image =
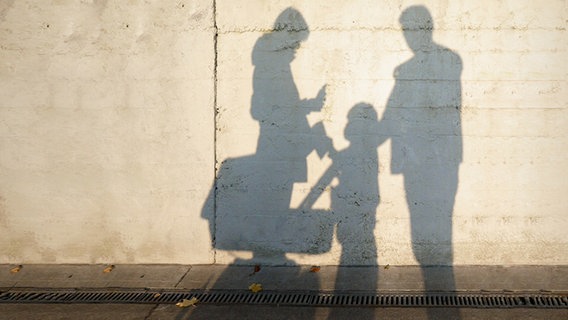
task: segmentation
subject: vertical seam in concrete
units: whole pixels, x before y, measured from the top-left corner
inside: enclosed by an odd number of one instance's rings
[[[218,112],[218,108],[217,104],[218,98],[218,79],[217,75],[218,61],[218,34],[217,19],[216,0],[213,0],[212,6],[213,14],[214,42],[214,51],[213,88],[214,126],[213,140],[214,146],[214,180],[212,188],[213,188],[213,217],[212,221],[213,225],[212,232],[213,260],[214,265],[217,262],[216,259],[217,252],[216,247],[217,203],[217,169],[218,165],[217,161],[217,152]]]
[[[155,304],[149,311],[147,315],[144,318],[144,320],[146,320],[150,319],[150,318],[155,310],[156,310],[159,305],[160,304]]]
[[[174,287],[177,288],[180,284],[185,278],[188,274],[192,268],[192,266],[189,266],[185,273],[182,276],[175,285]]]

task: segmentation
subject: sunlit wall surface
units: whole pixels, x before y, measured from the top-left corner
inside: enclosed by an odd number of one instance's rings
[[[50,2],[15,0],[0,3],[0,247],[0,263],[236,263],[372,265],[567,264],[568,195],[568,42],[566,1],[352,1],[54,1]]]

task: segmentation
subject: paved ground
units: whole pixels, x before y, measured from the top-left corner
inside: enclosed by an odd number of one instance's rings
[[[253,320],[266,319],[284,320],[299,319],[319,320],[328,319],[346,320],[367,319],[429,319],[471,319],[479,320],[502,319],[506,320],[535,319],[553,319],[563,320],[568,319],[568,310],[524,309],[451,309],[398,308],[330,308],[288,307],[258,306],[207,306],[203,305],[185,309],[181,309],[172,305],[86,305],[82,304],[64,305],[34,305],[0,304],[0,319],[40,319],[44,320],[67,319],[93,320],[168,319],[193,319],[197,320],[206,319],[249,319]]]
[[[513,267],[495,266],[458,266],[453,268],[441,267],[425,268],[428,279],[424,279],[422,270],[416,266],[362,267],[350,267],[322,266],[318,272],[310,272],[310,266],[274,267],[260,266],[260,271],[254,272],[253,266],[198,265],[194,266],[180,265],[117,265],[108,273],[103,272],[105,265],[24,265],[17,274],[10,272],[12,265],[0,265],[0,288],[20,287],[69,288],[95,287],[154,288],[199,289],[213,288],[222,289],[247,289],[251,282],[261,283],[266,290],[452,290],[529,290],[568,291],[568,266],[517,266]],[[454,273],[455,285],[448,280],[448,276]],[[424,280],[431,285],[426,289]]]
[[[252,266],[229,266],[207,265],[195,266],[173,265],[117,265],[109,272],[104,272],[105,265],[25,265],[17,272],[11,272],[13,265],[0,265],[0,291],[22,287],[49,288],[118,288],[201,289],[247,289],[251,283],[260,283],[265,290],[423,291],[439,290],[538,291],[568,292],[568,266],[523,266],[519,267],[485,266],[469,266],[449,268],[430,268],[425,271],[417,267],[406,267],[391,266],[387,268],[322,266],[318,272],[310,272],[310,267],[261,267],[257,273]],[[404,308],[347,308],[255,306],[247,305],[233,306],[199,305],[182,309],[174,305],[98,304],[0,304],[0,319],[165,319],[396,319],[568,319],[568,309],[508,309]],[[449,274],[455,276],[455,283],[447,279]]]

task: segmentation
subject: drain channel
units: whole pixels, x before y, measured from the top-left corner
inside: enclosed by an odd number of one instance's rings
[[[0,291],[0,303],[90,303],[121,304],[169,304],[178,302],[184,299],[197,298],[200,304],[234,304],[296,306],[316,306],[329,307],[338,306],[361,307],[438,307],[479,308],[568,308],[568,293],[559,294],[547,293],[490,293],[486,292],[432,293],[341,293],[331,292],[298,292],[266,291],[255,293],[249,291],[231,290],[216,291],[194,290],[185,291],[177,290],[123,289],[112,290],[107,289],[12,289],[5,291]]]

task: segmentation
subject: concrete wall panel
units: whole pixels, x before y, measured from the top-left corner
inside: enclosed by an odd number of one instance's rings
[[[566,27],[568,4],[562,0],[535,3],[531,1],[281,1],[51,1],[12,0],[0,3],[0,245],[8,249],[0,252],[0,263],[257,263],[280,264],[567,264],[567,245],[562,232],[568,228],[566,195],[568,81]],[[426,40],[431,32],[433,42],[423,42],[415,52],[408,46]],[[413,5],[424,5],[431,19]],[[404,29],[399,21],[404,11]]]
[[[214,106],[214,43],[213,10],[211,1],[170,2],[76,1],[58,1],[47,3],[32,1],[3,1],[0,23],[1,38],[0,101],[0,243],[3,249],[0,258],[5,263],[211,263],[213,258],[207,226],[200,216],[214,173]],[[191,243],[191,251],[182,248]]]

